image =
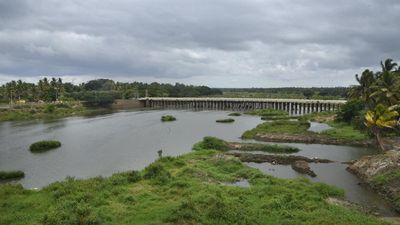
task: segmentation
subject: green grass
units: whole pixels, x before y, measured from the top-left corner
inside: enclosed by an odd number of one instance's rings
[[[391,171],[380,175],[373,177],[372,182],[372,184],[378,188],[379,190],[383,190],[383,192],[388,189],[392,189],[393,193],[397,193],[397,197],[396,194],[389,200],[393,203],[397,210],[400,210],[400,199],[399,186],[398,186],[400,182],[400,171]]]
[[[284,110],[266,109],[259,109],[251,111],[245,113],[245,114],[259,116],[265,117],[282,116],[288,116],[288,112],[284,111]]]
[[[252,139],[254,138],[256,134],[304,134],[308,132],[309,131],[307,131],[310,125],[308,122],[301,121],[297,121],[277,120],[279,121],[268,122],[260,124],[257,127],[250,130],[246,131],[242,134],[242,138],[245,139]]]
[[[19,171],[19,170],[17,171],[0,171],[0,180],[1,180],[18,179],[23,178],[25,175],[23,171]]]
[[[285,120],[292,119],[292,117],[286,116],[263,116],[262,118],[261,116],[261,120]]]
[[[164,122],[169,122],[177,120],[176,119],[174,116],[170,115],[165,115],[161,117],[161,121]]]
[[[242,114],[238,112],[233,112],[229,114],[227,115],[229,116],[241,116]]]
[[[61,146],[61,142],[56,140],[43,140],[34,143],[30,145],[30,151],[35,153],[42,152],[57,148]]]
[[[358,141],[365,140],[369,139],[369,136],[361,131],[356,129],[351,125],[344,123],[332,122],[327,123],[333,128],[324,131],[320,134],[330,138],[337,139],[352,141]]]
[[[218,123],[231,123],[235,121],[235,120],[231,118],[228,118],[224,119],[219,119],[215,121]]]
[[[235,158],[223,156],[217,151],[196,151],[176,158],[165,157],[155,162],[142,171],[119,173],[107,178],[99,177],[83,180],[75,180],[71,178],[62,182],[56,182],[40,190],[26,190],[18,185],[0,185],[0,224],[26,225],[45,225],[72,224],[89,225],[108,224],[128,225],[137,224],[143,225],[158,224],[195,224],[214,225],[235,224],[252,225],[256,224],[275,225],[291,224],[312,225],[326,224],[345,225],[378,225],[389,224],[353,210],[327,204],[326,197],[343,197],[343,191],[334,187],[319,183],[312,182],[307,179],[279,179],[263,174],[258,170],[247,167]],[[246,188],[224,185],[223,183],[236,181],[240,179],[248,179],[251,184],[251,188]]]

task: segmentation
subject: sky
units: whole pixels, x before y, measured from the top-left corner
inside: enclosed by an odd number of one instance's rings
[[[0,0],[0,84],[16,79],[34,82],[45,76],[61,77],[66,81],[77,83],[99,78],[108,78],[121,81],[131,81],[180,83],[221,87],[318,87],[347,86],[355,84],[354,75],[365,69],[379,69],[379,62],[389,57],[398,62],[400,58],[400,1],[396,0],[201,0],[13,0]]]

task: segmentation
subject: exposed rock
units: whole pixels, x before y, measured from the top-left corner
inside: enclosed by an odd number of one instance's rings
[[[292,169],[300,173],[305,174],[306,174],[312,177],[316,177],[316,174],[311,169],[309,166],[308,162],[307,162],[303,160],[298,160],[291,164]]]
[[[318,134],[314,134],[311,133],[307,134],[257,134],[254,139],[256,140],[268,142],[275,142],[298,143],[315,143],[320,144],[341,145],[365,146],[369,146],[373,145],[373,141],[369,140],[357,141],[351,141],[329,138]]]
[[[355,174],[363,180],[366,184],[370,186],[381,194],[387,197],[390,201],[394,203],[396,210],[400,212],[400,175],[399,177],[400,169],[400,151],[390,150],[392,151],[388,151],[384,154],[375,155],[371,156],[365,156],[351,164],[347,169],[349,171]]]
[[[262,163],[266,162],[274,164],[290,165],[297,161],[304,161],[308,163],[330,163],[334,161],[332,161],[327,159],[311,158],[313,159],[302,156],[290,155],[279,155],[257,154],[245,153],[237,152],[228,152],[225,154],[232,155],[239,158],[242,162],[251,162]]]

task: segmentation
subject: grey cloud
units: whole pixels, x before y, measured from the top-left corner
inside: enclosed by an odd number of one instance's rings
[[[51,75],[83,77],[106,76],[112,78],[155,80],[172,82],[176,81],[215,86],[323,86],[348,85],[354,83],[354,74],[364,68],[376,66],[381,59],[389,58],[400,59],[397,23],[400,19],[400,2],[393,0],[379,1],[375,0],[335,1],[305,0],[300,1],[216,0],[193,1],[181,0],[164,1],[160,0],[116,0],[94,1],[16,0],[12,1],[0,0],[0,73],[0,77],[23,77],[30,79],[43,75]]]

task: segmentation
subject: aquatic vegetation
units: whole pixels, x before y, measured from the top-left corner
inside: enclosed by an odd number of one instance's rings
[[[0,185],[0,207],[2,224],[93,224],[138,224],[142,225],[153,224],[203,224],[207,225],[220,224],[248,224],[344,224],[348,225],[369,224],[383,225],[387,223],[354,210],[328,204],[325,199],[329,197],[343,197],[343,191],[335,187],[320,183],[315,183],[305,179],[280,179],[266,175],[258,170],[245,166],[236,157],[226,156],[217,151],[205,150],[196,151],[177,157],[163,157],[135,175],[138,179],[131,180],[132,174],[128,172],[115,174],[107,178],[99,177],[82,180],[76,180],[70,177],[65,181],[54,183],[40,190],[25,190],[19,185]],[[252,188],[246,188],[224,185],[242,179],[247,179]]]
[[[30,145],[30,151],[35,153],[40,152],[42,152],[57,148],[61,146],[61,142],[56,140],[43,140],[34,143]]]
[[[242,114],[238,112],[233,112],[229,114],[227,115],[229,116],[241,116]]]
[[[228,118],[224,119],[219,119],[215,121],[218,123],[231,123],[235,121],[235,120],[231,118]]]
[[[298,121],[278,120],[276,121],[263,123],[258,125],[257,127],[250,130],[246,131],[242,134],[242,138],[245,139],[252,139],[254,138],[256,134],[273,134],[277,133],[282,134],[282,133],[287,134],[300,134],[307,133],[307,131],[310,126],[310,122]]]
[[[265,117],[280,116],[287,116],[289,115],[288,112],[284,111],[285,110],[268,109],[258,109],[256,110],[250,111],[245,113],[245,114],[259,116]]]
[[[195,144],[194,145],[192,149],[195,150],[229,150],[229,146],[227,142],[221,139],[214,137],[206,136],[208,137],[204,137],[202,141]]]
[[[18,171],[0,171],[0,180],[1,180],[18,179],[23,178],[25,175],[23,171],[16,170]]]
[[[165,115],[161,117],[161,121],[164,122],[169,122],[177,120],[176,119],[174,116],[170,115]]]

